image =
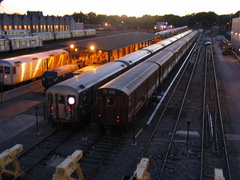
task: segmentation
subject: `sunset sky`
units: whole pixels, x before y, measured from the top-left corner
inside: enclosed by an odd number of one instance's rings
[[[182,16],[189,14],[201,12],[207,12],[212,11],[219,15],[226,14],[236,13],[240,9],[240,5],[239,0],[230,0],[226,1],[212,0],[203,0],[199,1],[187,0],[172,0],[168,1],[160,0],[151,0],[147,1],[133,0],[86,0],[69,0],[65,1],[55,0],[3,0],[0,5],[0,13],[14,14],[12,13],[26,14],[28,10],[31,11],[42,11],[44,16],[48,15],[63,16],[67,14],[70,15],[75,12],[79,13],[81,11],[85,14],[91,12],[95,12],[96,14],[117,15],[121,16],[122,15],[133,16],[140,17],[146,14],[149,15],[159,15],[172,14]]]

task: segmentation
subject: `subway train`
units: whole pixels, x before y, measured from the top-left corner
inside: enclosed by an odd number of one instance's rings
[[[93,109],[94,115],[94,119],[97,124],[101,126],[107,127],[118,126],[126,126],[133,120],[135,116],[138,112],[152,95],[155,90],[162,82],[167,76],[178,62],[183,55],[189,48],[197,37],[198,32],[194,31],[189,35],[181,39],[175,43],[166,48],[135,67],[114,79],[97,89],[96,93],[95,93]]]
[[[88,29],[84,30],[79,30],[65,31],[45,32],[32,33],[28,33],[27,30],[12,30],[0,31],[0,52],[8,51],[12,51],[20,49],[33,48],[39,47],[43,46],[43,42],[46,41],[63,39],[81,37],[92,36],[96,35],[96,30],[94,29]]]
[[[73,77],[73,72],[79,69],[79,68],[78,64],[74,63],[75,64],[68,64],[55,68],[51,70],[45,71],[42,76],[42,84],[46,89],[56,84],[72,77]]]
[[[46,88],[48,88],[60,82],[82,73],[90,70],[95,68],[100,65],[95,64],[92,65],[88,66],[77,70],[73,72],[71,72],[75,69],[68,69],[71,67],[68,65],[66,65],[62,67],[59,67],[55,69],[45,72],[42,77],[42,85]],[[188,31],[186,32],[172,37],[167,40],[164,40],[159,43],[155,43],[157,44],[142,49],[150,51],[150,53],[153,53],[157,51],[161,48],[166,46],[184,36]],[[127,63],[127,64],[129,68],[133,67],[130,65],[135,63],[134,62],[132,59],[133,55],[124,57],[124,60],[120,59],[115,61],[119,62],[122,61],[122,62]],[[136,53],[134,54],[137,54],[141,59],[145,54],[146,53],[145,51],[141,51]],[[182,29],[183,28],[176,28],[175,32]],[[170,30],[165,32],[167,34],[171,32]],[[137,59],[135,55],[135,60],[138,60],[138,57]],[[186,26],[183,27],[186,28]],[[164,34],[163,31],[162,34]]]
[[[80,68],[82,66],[77,63],[73,63],[75,64],[67,64],[63,66],[47,71],[44,72],[42,76],[42,84],[46,89],[56,84],[73,77],[79,75],[83,73],[94,69],[100,66],[100,64],[94,64],[90,65]]]
[[[178,40],[178,39],[191,33],[191,30],[180,34],[173,37],[169,39],[166,39],[160,42],[144,48],[121,58],[112,62],[103,65],[99,67],[74,77],[51,87],[46,91],[47,113],[47,118],[56,123],[85,123],[86,117],[92,115],[93,101],[93,97],[95,92],[98,88],[121,74],[136,65],[142,62],[154,54],[158,52],[164,48],[168,45]]]
[[[0,59],[0,84],[4,86],[10,86],[30,80],[33,80],[38,78],[41,77],[44,72],[66,64],[69,63],[69,53],[66,51],[62,49],[57,49],[55,50],[54,50],[38,53],[31,54],[27,55],[23,55],[15,57]]]
[[[36,36],[26,36],[24,37],[18,37],[14,38],[0,39],[0,52],[9,51],[11,51],[23,49],[33,49],[38,47],[42,47],[43,45],[42,39],[40,37]]]
[[[159,35],[165,38],[172,36],[170,35],[175,35],[179,33],[180,32],[182,32],[182,30],[188,30],[188,26],[182,26],[184,27],[180,27],[171,29],[165,30],[158,32],[154,33],[157,35]]]

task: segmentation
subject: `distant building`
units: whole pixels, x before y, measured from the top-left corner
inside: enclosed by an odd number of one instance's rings
[[[157,22],[157,25],[154,25],[154,29],[157,30],[161,31],[164,30],[168,29],[172,29],[174,27],[172,25],[168,25],[168,22]]]
[[[75,23],[75,30],[83,30],[84,28],[84,23]]]
[[[233,18],[232,21],[232,25],[231,38],[231,42],[234,47],[235,51],[238,55],[239,57],[240,55],[240,17],[236,18]]]
[[[76,30],[76,25],[74,19],[70,16],[67,15],[62,17],[58,16],[43,16],[43,13],[39,11],[29,11],[28,10],[27,15],[11,14],[0,14],[0,30],[18,30],[22,29],[27,30],[30,32],[41,32],[62,31]]]

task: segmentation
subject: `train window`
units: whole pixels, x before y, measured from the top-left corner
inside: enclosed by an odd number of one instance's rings
[[[109,95],[115,95],[116,94],[115,90],[109,90]]]
[[[0,73],[3,73],[3,66],[0,66]]]
[[[110,106],[114,106],[115,104],[115,99],[112,97],[107,97],[107,105]]]
[[[107,89],[103,89],[103,94],[107,94]]]
[[[10,67],[4,67],[5,74],[10,74]]]
[[[65,101],[65,97],[63,96],[59,96],[58,100],[59,102],[59,104],[64,104]]]
[[[53,95],[52,94],[48,94],[48,101],[51,105],[53,102]]]

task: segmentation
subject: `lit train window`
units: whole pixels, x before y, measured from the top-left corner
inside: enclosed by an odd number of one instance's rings
[[[110,106],[114,106],[115,104],[115,99],[112,97],[107,97],[107,105]]]

